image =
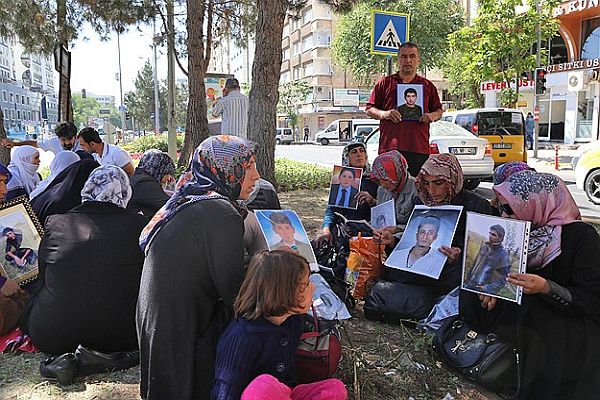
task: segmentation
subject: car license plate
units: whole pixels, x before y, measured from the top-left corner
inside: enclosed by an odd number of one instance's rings
[[[508,143],[493,143],[492,146],[493,149],[510,149],[512,148],[512,144]]]
[[[452,154],[459,155],[463,154],[472,155],[476,154],[478,148],[474,147],[449,147],[449,152]]]

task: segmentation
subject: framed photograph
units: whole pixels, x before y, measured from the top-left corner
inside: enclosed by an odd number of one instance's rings
[[[376,229],[381,229],[385,227],[392,226],[396,226],[395,204],[394,200],[390,200],[379,205],[375,206],[371,208],[371,225]]]
[[[429,277],[438,280],[447,258],[439,250],[440,246],[451,246],[454,235],[463,206],[447,206],[427,207],[423,205],[417,205],[414,209],[399,243],[385,262],[386,266]]]
[[[315,255],[305,230],[297,214],[292,210],[256,210],[255,213],[263,234],[266,240],[269,250],[285,249],[289,249],[296,252],[308,261],[313,271],[318,271],[318,267]]]
[[[328,205],[343,208],[357,209],[358,205],[356,196],[360,191],[362,174],[363,170],[359,168],[340,166],[337,165],[333,168]]]
[[[521,304],[522,292],[522,287],[511,284],[506,281],[508,273],[524,273],[526,268],[530,222],[490,216],[467,211],[467,217],[461,288],[465,290],[500,298]]]
[[[0,274],[5,277],[23,285],[35,279],[38,274],[38,250],[43,232],[43,228],[25,196],[0,204]]]
[[[397,109],[400,113],[402,117],[402,120],[408,121],[409,120],[418,121],[422,116],[424,112],[424,92],[422,84],[397,84]]]

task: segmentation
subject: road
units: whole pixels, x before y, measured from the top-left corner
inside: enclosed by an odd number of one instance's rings
[[[559,152],[559,171],[554,170],[554,150],[539,150],[538,158],[534,160],[532,151],[529,152],[529,164],[534,167],[537,171],[544,172],[554,173],[561,177],[567,185],[581,212],[584,217],[600,220],[600,206],[596,206],[588,200],[584,192],[576,187],[574,173],[571,169],[571,159],[575,152],[574,150],[561,149]],[[333,165],[341,163],[341,157],[343,146],[335,145],[326,146],[307,144],[303,145],[277,145],[275,153],[276,157],[283,157],[305,162],[313,163],[326,167],[332,167]],[[476,191],[483,196],[489,199],[493,197],[493,193],[491,189],[491,182],[483,182]]]

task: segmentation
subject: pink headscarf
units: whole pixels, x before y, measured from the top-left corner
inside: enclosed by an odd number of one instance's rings
[[[463,189],[464,177],[462,168],[455,155],[445,154],[431,154],[422,167],[416,178],[416,186],[418,195],[423,203],[429,207],[434,206],[450,204],[453,198]],[[434,176],[447,182],[450,186],[450,193],[444,202],[436,203],[430,195],[422,182],[424,175],[429,175]]]
[[[398,198],[399,194],[403,191],[406,185],[407,178],[409,174],[407,162],[403,155],[395,149],[381,154],[374,160],[371,173],[372,179],[377,181],[384,180],[388,180],[394,183],[396,187],[392,194],[395,199]]]
[[[555,175],[525,170],[510,176],[504,183],[493,187],[494,191],[504,197],[512,209],[516,219],[532,222],[532,230],[530,234],[527,265],[528,269],[536,270],[544,267],[561,254],[561,236],[562,226],[581,219],[581,214],[574,200],[563,181]]]

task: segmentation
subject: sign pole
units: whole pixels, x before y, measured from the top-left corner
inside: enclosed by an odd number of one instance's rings
[[[394,73],[392,72],[393,66],[392,57],[391,55],[387,55],[386,57],[387,63],[387,75],[391,75]]]
[[[534,114],[538,114],[538,118],[535,118],[534,132],[533,143],[533,157],[536,158],[538,157],[539,138],[539,131],[540,125],[539,120],[539,96],[537,93],[537,88],[536,86],[534,97]],[[536,64],[536,68],[540,68],[541,62],[540,63],[541,41],[541,30],[539,20],[537,26],[537,31]],[[540,14],[540,6],[539,1],[541,0],[536,0],[535,4],[537,16]]]

